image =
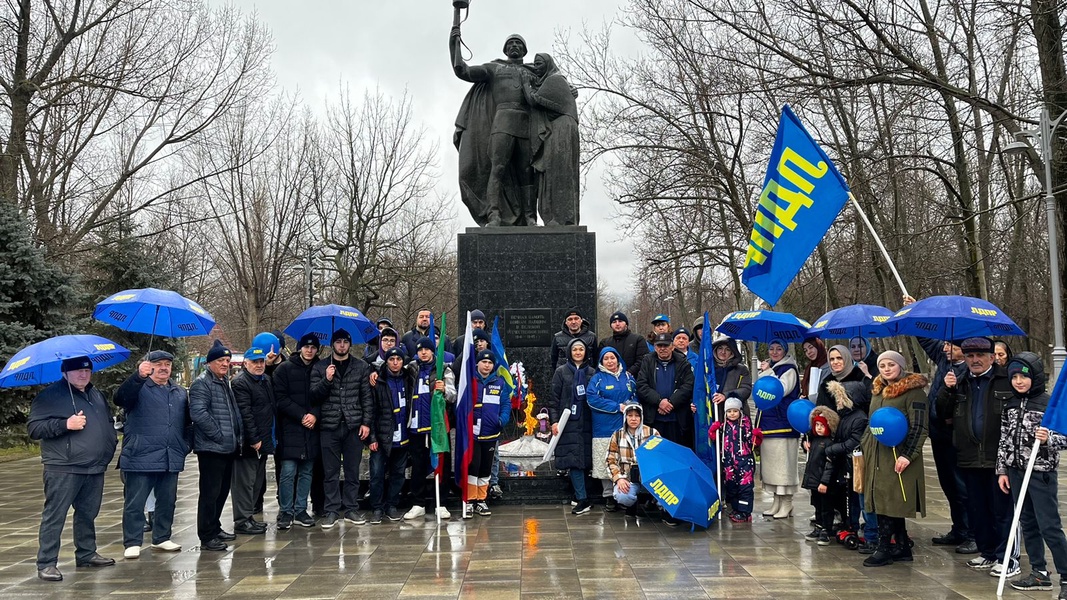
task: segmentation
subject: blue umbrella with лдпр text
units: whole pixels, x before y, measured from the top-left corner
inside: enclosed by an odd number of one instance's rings
[[[652,436],[635,451],[641,477],[641,486],[655,497],[659,503],[673,518],[706,527],[718,512],[720,498],[715,483],[714,475],[692,450],[658,436]]]
[[[215,320],[203,307],[173,291],[150,288],[127,290],[114,294],[97,304],[93,314],[94,320],[114,326],[125,331],[175,338],[208,335],[215,325]]]
[[[377,325],[357,309],[349,306],[331,304],[322,306],[312,306],[305,310],[299,315],[285,328],[284,333],[297,340],[310,333],[315,335],[323,345],[328,345],[333,333],[339,329],[344,329],[349,332],[355,343],[365,343],[378,336]]]
[[[957,341],[976,336],[1026,336],[1025,332],[1000,309],[991,303],[982,299],[964,296],[934,296],[923,299],[904,307],[892,316],[886,323],[898,335],[907,335],[944,340]]]
[[[858,304],[843,307],[832,310],[819,317],[808,331],[807,335],[822,338],[836,338],[843,339],[855,337],[874,338],[894,336],[893,329],[885,324],[893,315],[893,311],[883,307],[875,305]]]
[[[801,343],[807,336],[807,332],[811,325],[807,322],[789,313],[765,310],[761,311],[739,311],[730,314],[714,329],[735,339],[768,343],[775,339],[779,339],[786,343]]]
[[[27,346],[15,354],[0,371],[0,388],[8,388],[46,384],[58,381],[61,377],[61,364],[65,359],[86,356],[92,361],[94,372],[123,362],[130,356],[130,350],[106,338],[93,335],[66,335],[55,337]]]

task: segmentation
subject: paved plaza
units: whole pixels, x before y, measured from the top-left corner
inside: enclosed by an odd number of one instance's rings
[[[597,506],[590,515],[574,517],[566,506],[496,506],[493,515],[464,522],[456,517],[439,528],[430,520],[357,526],[342,523],[330,531],[300,528],[279,532],[272,526],[276,511],[271,483],[265,517],[271,526],[265,536],[240,536],[227,553],[200,552],[195,531],[196,460],[191,456],[180,481],[174,539],[184,547],[180,554],[145,550],[139,560],[123,560],[121,540],[121,485],[117,471],[109,471],[102,510],[96,526],[101,555],[117,558],[117,566],[100,569],[75,568],[69,517],[58,567],[66,577],[62,583],[39,582],[34,563],[42,495],[39,458],[2,464],[3,485],[0,489],[0,599],[45,598],[61,600],[177,598],[307,598],[376,600],[412,597],[459,598],[661,598],[675,600],[694,598],[995,598],[995,578],[962,566],[965,558],[929,544],[933,534],[947,531],[947,510],[927,463],[930,510],[927,519],[908,522],[916,544],[915,563],[878,568],[861,567],[862,556],[839,545],[820,547],[804,540],[810,514],[806,492],[798,496],[798,515],[792,519],[736,525],[727,521],[706,531],[668,527],[653,518],[627,522],[621,513],[604,514]],[[1051,598],[1054,591],[1029,595],[1007,588],[1005,598]],[[222,521],[229,530],[229,506]]]

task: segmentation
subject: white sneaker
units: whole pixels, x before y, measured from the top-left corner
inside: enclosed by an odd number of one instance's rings
[[[181,550],[182,546],[170,540],[167,540],[163,542],[158,544],[152,544],[151,548],[155,550],[159,550],[169,552],[177,552]]]
[[[421,506],[415,505],[404,515],[404,520],[413,520],[424,517],[426,513],[425,508]]]
[[[123,555],[125,559],[138,559],[140,555],[141,550],[141,546],[133,546],[125,548]]]
[[[1014,577],[1020,574],[1021,570],[1019,561],[1013,559],[1009,559],[1009,562],[1006,577],[1009,578]],[[1001,574],[1003,563],[999,561],[990,570],[990,576],[999,578]]]
[[[442,520],[449,520],[451,517],[451,513],[444,507],[437,507],[436,512],[437,516]]]
[[[469,502],[464,502],[462,506],[462,518],[465,520],[473,518],[474,514],[474,504]]]
[[[973,558],[966,563],[968,567],[977,570],[986,570],[990,569],[997,564],[997,561],[983,558],[981,555],[977,557]]]

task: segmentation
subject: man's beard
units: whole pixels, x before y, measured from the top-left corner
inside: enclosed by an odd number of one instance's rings
[[[349,355],[350,350],[340,351],[335,349],[334,352],[335,357],[343,359]]]

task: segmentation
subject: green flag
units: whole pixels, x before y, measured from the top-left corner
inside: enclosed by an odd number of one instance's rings
[[[432,395],[431,402],[431,454],[446,453],[450,451],[447,417],[445,407],[446,402],[444,392],[435,390]],[[435,356],[436,362],[436,381],[443,381],[444,369],[445,342],[446,338],[445,334],[447,315],[442,313],[441,331],[437,341],[437,348]],[[434,333],[433,318],[431,314],[430,334],[431,340]]]

